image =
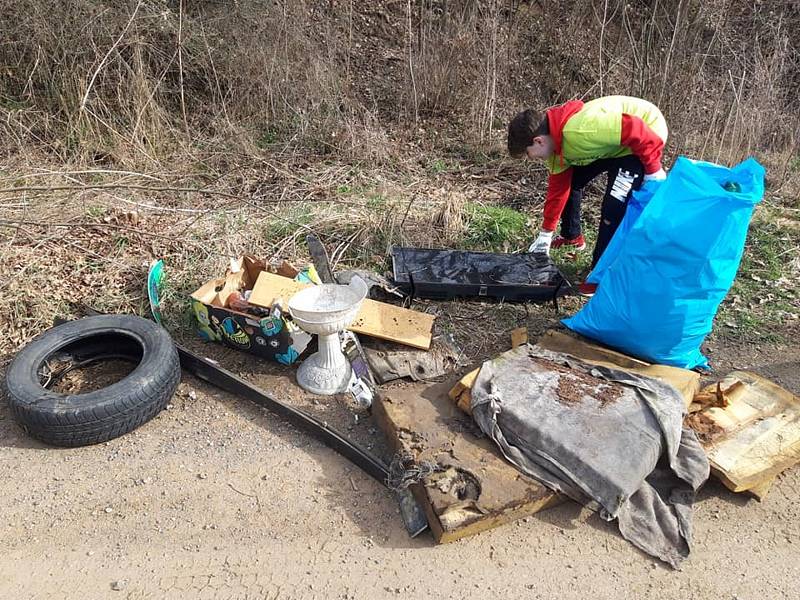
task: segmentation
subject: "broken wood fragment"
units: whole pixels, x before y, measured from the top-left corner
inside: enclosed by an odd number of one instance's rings
[[[511,331],[511,345],[512,349],[517,347],[528,342],[528,331],[526,327],[521,327],[515,329]]]
[[[758,498],[764,498],[777,475],[800,461],[800,399],[785,389],[753,373],[738,371],[730,374],[723,380],[702,390],[695,398],[713,398],[715,402],[725,401],[727,405],[706,405],[692,415],[686,423],[694,428],[697,424],[696,418],[702,417],[701,427],[712,435],[697,434],[710,460],[713,475],[734,492],[748,491]]]
[[[745,392],[745,383],[737,381],[724,390],[721,387],[721,382],[716,383],[716,388],[712,391],[705,391],[695,394],[692,405],[690,407],[690,412],[695,412],[707,407],[720,407],[725,408],[731,404],[732,399],[737,398]]]

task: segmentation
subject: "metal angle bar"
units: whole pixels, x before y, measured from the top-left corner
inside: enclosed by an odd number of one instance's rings
[[[388,474],[388,467],[358,445],[345,437],[325,423],[299,409],[290,406],[274,398],[263,391],[209,360],[197,355],[176,343],[180,359],[181,367],[199,378],[219,388],[252,401],[283,418],[309,434],[344,456],[374,478],[385,485]]]
[[[256,403],[289,422],[342,455],[382,484],[388,487],[388,465],[325,423],[303,411],[286,404],[274,398],[259,388],[220,366],[214,361],[196,354],[173,340],[179,355],[181,368],[213,386]],[[410,536],[415,537],[428,529],[427,517],[409,489],[393,490],[399,505],[401,517]],[[77,305],[80,309],[91,315],[104,314],[86,305]],[[67,319],[59,318],[54,321],[54,326],[64,323]]]

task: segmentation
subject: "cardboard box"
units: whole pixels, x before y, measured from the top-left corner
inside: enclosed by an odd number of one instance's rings
[[[232,348],[243,351],[287,365],[295,362],[311,341],[311,336],[294,325],[290,319],[284,317],[280,308],[262,309],[254,307],[258,314],[232,310],[227,304],[232,293],[251,291],[260,273],[266,271],[294,278],[299,272],[283,260],[272,265],[248,255],[232,261],[231,265],[224,277],[209,281],[190,295],[192,311],[199,336],[205,340],[222,343]]]

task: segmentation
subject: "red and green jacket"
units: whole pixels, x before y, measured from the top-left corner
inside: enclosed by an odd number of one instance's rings
[[[624,156],[632,154],[641,159],[645,174],[651,174],[661,169],[662,152],[668,133],[665,119],[656,106],[642,99],[623,96],[607,96],[584,103],[577,99],[547,110],[549,133],[555,144],[554,154],[546,161],[549,173],[542,228],[551,231],[555,229],[570,193],[573,166],[587,165],[597,160]]]

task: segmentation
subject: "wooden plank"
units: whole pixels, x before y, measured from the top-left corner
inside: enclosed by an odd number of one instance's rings
[[[434,316],[420,312],[365,298],[359,313],[349,329],[353,332],[399,343],[428,351],[431,344]],[[256,305],[269,308],[279,299],[283,300],[285,305],[294,294],[310,285],[267,272],[261,272],[255,284],[249,302]]]
[[[753,373],[738,371],[730,374],[720,382],[721,389],[728,389],[738,381],[746,384],[742,392],[735,395],[727,407],[709,407],[698,412],[713,426],[700,438],[710,460],[713,474],[734,492],[748,491],[761,498],[767,493],[771,483],[780,472],[800,462],[800,399],[792,393]],[[716,383],[704,389],[702,393],[714,392]]]
[[[485,436],[478,437],[479,431],[471,419],[459,411],[447,398],[448,384],[417,384],[388,390],[373,404],[373,413],[395,451],[411,452],[417,462],[428,461],[435,463],[446,470],[428,479],[427,483],[412,486],[412,491],[425,510],[436,542],[445,543],[478,533],[535,513],[562,501],[562,497],[551,491],[535,480],[523,474],[503,459],[493,443]]]
[[[432,337],[432,328],[435,317],[429,314],[375,301],[370,299],[365,299],[359,313],[350,328],[351,331],[425,350],[430,349]]]
[[[776,477],[771,477],[761,482],[750,488],[746,491],[753,496],[759,501],[763,501],[766,497],[771,488],[775,481]]]
[[[511,345],[512,349],[517,347],[528,342],[528,331],[526,327],[521,327],[515,329],[511,331]]]

